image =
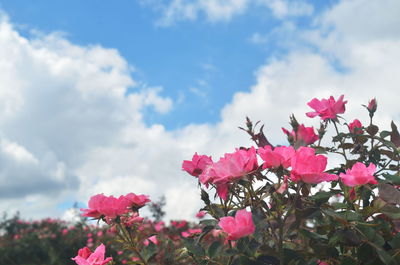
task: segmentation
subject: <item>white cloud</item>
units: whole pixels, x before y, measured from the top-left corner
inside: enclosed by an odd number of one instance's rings
[[[216,0],[172,0],[165,3],[161,1],[147,0],[149,1],[142,0],[141,3],[145,5],[150,6],[163,14],[157,24],[163,26],[168,26],[177,22],[186,20],[193,21],[203,17],[210,22],[230,21],[233,17],[241,15],[248,11],[251,7],[255,8],[264,7],[270,10],[275,18],[281,19],[289,17],[300,16],[307,16],[313,14],[313,7],[312,5],[301,0]]]
[[[260,5],[264,5],[270,9],[275,17],[281,19],[290,16],[307,16],[312,14],[314,9],[312,5],[304,1],[279,0],[256,0]]]

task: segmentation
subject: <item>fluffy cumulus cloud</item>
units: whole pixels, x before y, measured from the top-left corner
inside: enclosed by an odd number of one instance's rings
[[[396,10],[400,9],[399,0],[353,0],[340,2],[316,17],[314,30],[299,31],[296,35],[301,43],[309,42],[309,48],[292,46],[287,56],[271,58],[255,72],[255,82],[248,92],[237,92],[222,110],[220,122],[213,124],[192,124],[169,132],[161,124],[147,125],[143,122],[142,110],[149,107],[164,114],[174,106],[171,100],[161,96],[160,88],[148,88],[140,86],[140,82],[132,79],[132,69],[117,51],[96,46],[77,46],[56,35],[28,38],[22,37],[4,17],[0,26],[0,177],[3,184],[0,191],[0,209],[19,208],[27,216],[56,214],[56,206],[67,199],[85,202],[90,195],[101,192],[117,195],[129,192],[150,194],[154,198],[162,194],[167,196],[168,218],[189,217],[201,206],[195,180],[180,170],[182,160],[190,158],[195,151],[217,157],[242,145],[249,145],[248,137],[235,127],[243,124],[244,115],[265,122],[267,135],[275,143],[286,143],[280,127],[287,126],[288,115],[294,112],[302,123],[317,124],[319,120],[307,118],[304,113],[310,110],[305,104],[312,98],[344,94],[349,103],[344,117],[350,120],[357,117],[366,122],[367,114],[360,105],[377,96],[379,105],[378,122],[387,127],[391,119],[400,120],[397,98],[400,81],[400,37]],[[376,22],[368,28],[371,19]]]
[[[141,0],[141,3],[145,5],[150,6],[161,13],[161,17],[157,24],[163,26],[168,26],[182,20],[194,20],[205,17],[208,22],[230,21],[233,17],[243,14],[252,7],[260,7],[269,9],[273,16],[280,19],[293,16],[301,16],[313,14],[313,6],[303,0],[172,0],[168,1],[152,0]]]

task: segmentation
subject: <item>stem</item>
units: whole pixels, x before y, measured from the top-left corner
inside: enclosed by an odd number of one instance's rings
[[[140,253],[140,252],[136,247],[134,242],[129,232],[120,224],[118,224],[119,227],[125,237],[124,239],[124,237],[120,235],[122,239],[128,243],[131,247],[132,249],[144,265],[146,265],[148,264],[141,254]]]
[[[343,152],[342,154],[344,157],[347,163],[348,160],[345,152],[345,151],[346,150],[342,147]],[[333,121],[333,122],[337,135],[339,135],[339,131],[338,129],[335,121]],[[341,138],[340,142],[341,146],[343,144],[343,140]]]

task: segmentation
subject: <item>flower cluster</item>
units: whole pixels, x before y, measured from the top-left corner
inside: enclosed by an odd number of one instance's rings
[[[174,220],[168,228],[163,221],[152,222],[140,216],[138,211],[149,201],[148,197],[131,193],[117,198],[100,194],[90,198],[88,209],[82,209],[83,215],[105,221],[114,231],[123,248],[133,253],[130,260],[136,264],[316,264],[399,264],[400,236],[400,152],[400,135],[395,124],[391,124],[392,131],[381,131],[372,121],[377,108],[376,99],[371,100],[366,107],[370,118],[370,125],[363,125],[358,118],[349,123],[342,122],[347,102],[342,94],[337,100],[332,96],[327,99],[312,99],[308,104],[314,111],[306,113],[307,117],[321,117],[321,124],[317,134],[313,128],[298,122],[294,116],[290,117],[292,129],[282,129],[287,136],[289,144],[275,146],[268,141],[261,128],[257,131],[257,126],[247,119],[245,130],[255,142],[255,146],[238,148],[214,161],[211,156],[194,154],[191,160],[183,160],[182,169],[197,179],[201,190],[201,198],[205,205],[194,215],[202,221],[196,227],[184,220]],[[81,265],[104,265],[112,260],[104,257],[104,246],[100,245],[92,254],[87,248],[81,249],[73,260]],[[327,130],[332,124],[336,133],[330,140],[325,137]],[[216,193],[214,199],[210,198],[209,191]],[[345,130],[338,130],[345,124]]]

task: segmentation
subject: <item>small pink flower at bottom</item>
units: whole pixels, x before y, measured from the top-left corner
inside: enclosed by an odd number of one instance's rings
[[[105,253],[105,247],[102,243],[101,245],[97,247],[95,251],[92,254],[91,251],[87,247],[83,248],[78,251],[78,256],[77,256],[71,260],[73,260],[79,265],[104,265],[111,261],[112,259],[111,257],[105,258],[104,259]]]
[[[375,165],[371,163],[368,167],[364,166],[366,165],[360,162],[356,162],[351,169],[346,170],[346,174],[342,173],[341,172],[340,177],[343,183],[347,186],[352,187],[362,185],[369,183],[372,184],[376,184],[378,183],[373,174],[375,173],[376,167]]]
[[[228,234],[228,240],[236,240],[242,237],[244,237],[254,233],[255,227],[252,218],[252,213],[246,211],[246,208],[241,210],[237,211],[235,217],[230,216],[221,218],[218,224],[224,232]]]

